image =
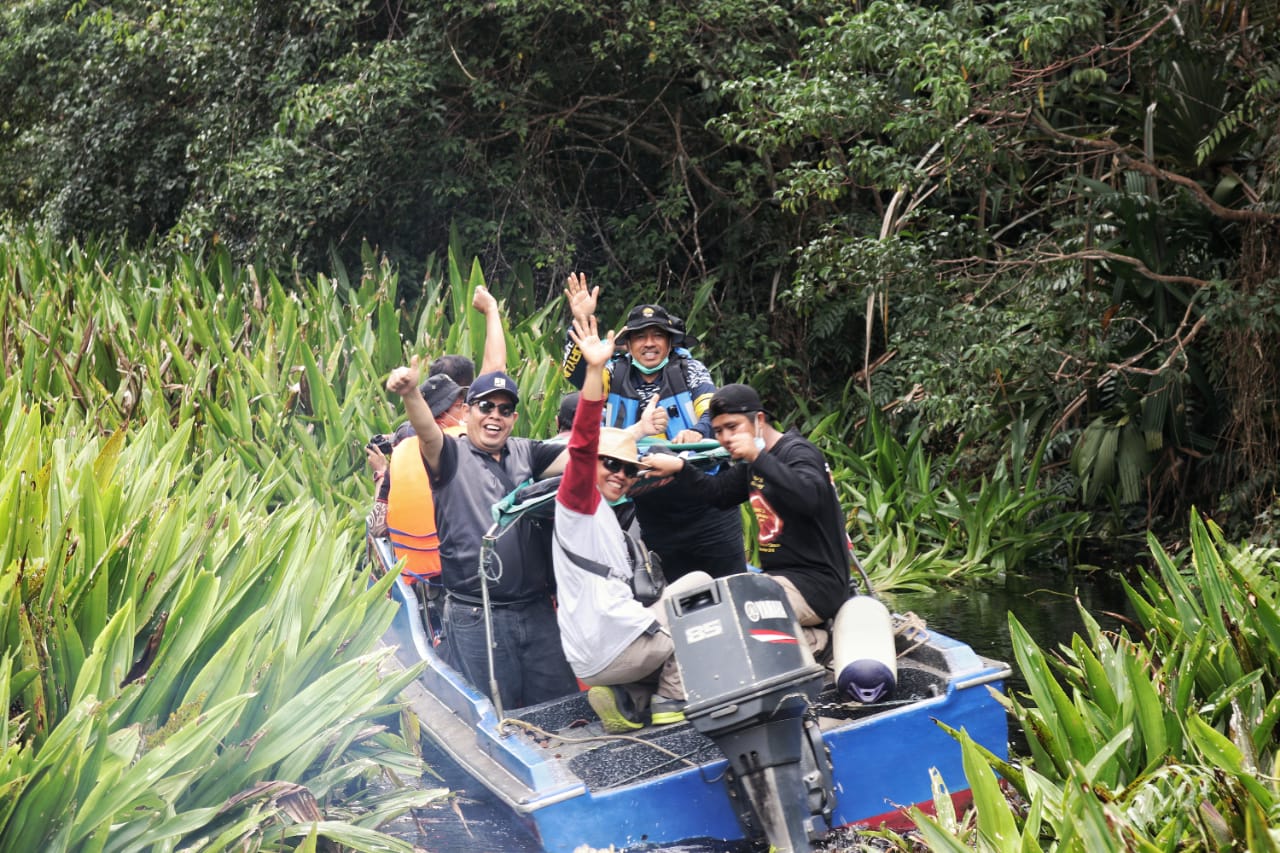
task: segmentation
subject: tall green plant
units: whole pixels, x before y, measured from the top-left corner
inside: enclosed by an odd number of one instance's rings
[[[366,781],[384,774],[416,776],[423,769],[412,745],[386,729],[397,694],[413,673],[382,674],[379,640],[394,612],[384,588],[354,570],[367,487],[353,472],[364,436],[395,415],[380,385],[386,370],[403,359],[393,276],[372,262],[355,288],[322,278],[286,291],[277,278],[233,267],[224,255],[158,261],[92,244],[60,250],[33,232],[0,234],[0,328],[6,329],[7,377],[0,388],[0,613],[0,699],[8,709],[0,739],[0,850],[253,849],[322,838],[360,850],[410,849],[370,828],[444,794],[438,789],[373,793]]]
[[[1024,418],[1011,423],[1005,449],[990,475],[974,476],[966,472],[961,449],[942,459],[927,451],[924,432],[918,429],[901,441],[884,418],[873,412],[860,429],[832,414],[819,419],[809,432],[832,461],[836,485],[846,506],[852,507],[849,520],[853,544],[879,588],[927,589],[930,585],[963,576],[999,575],[1041,555],[1072,550],[1075,536],[1084,528],[1085,516],[1067,508],[1067,498],[1042,480],[1041,465],[1046,453],[1047,439],[1034,447],[1029,444],[1030,427]]]
[[[963,825],[918,815],[919,827],[937,850],[971,843],[988,850],[1276,850],[1280,833],[1280,731],[1280,613],[1276,591],[1280,552],[1229,545],[1214,525],[1192,516],[1190,554],[1175,559],[1151,539],[1155,570],[1139,572],[1140,583],[1127,589],[1143,630],[1139,637],[1105,634],[1087,612],[1081,612],[1087,632],[1049,658],[1011,616],[1010,624],[1018,666],[1027,684],[1027,696],[1005,700],[1027,734],[1032,760],[1021,770],[996,762],[961,735],[966,774],[975,791],[976,823]],[[990,765],[1017,791],[1025,810],[996,795]]]

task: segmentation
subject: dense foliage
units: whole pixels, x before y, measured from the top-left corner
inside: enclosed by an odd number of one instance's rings
[[[366,238],[405,273],[406,293],[416,288],[428,257],[456,237],[481,256],[487,277],[519,313],[546,306],[570,268],[603,283],[609,313],[643,298],[664,300],[719,333],[707,358],[763,386],[774,400],[806,399],[857,417],[865,403],[844,392],[852,375],[897,425],[925,429],[934,448],[970,447],[972,465],[988,467],[1007,423],[1019,419],[1049,439],[1050,472],[1114,531],[1179,520],[1193,499],[1238,523],[1270,504],[1280,466],[1277,277],[1280,68],[1275,1],[1004,0],[1000,3],[796,0],[399,2],[124,0],[110,4],[25,0],[0,10],[0,208],[64,237],[116,233],[193,248],[227,245],[236,259],[327,270],[333,253],[353,265]]]
[[[366,783],[376,776],[420,773],[412,742],[385,730],[405,675],[380,676],[378,640],[393,606],[360,568],[362,521],[371,499],[362,446],[371,434],[390,431],[403,415],[383,386],[388,371],[413,353],[476,352],[484,326],[470,299],[483,280],[477,263],[466,276],[452,256],[421,297],[406,307],[395,272],[367,252],[359,276],[297,278],[287,290],[275,275],[234,264],[224,250],[202,257],[54,243],[36,232],[0,231],[0,322],[5,346],[0,394],[0,453],[7,462],[0,483],[0,696],[9,711],[0,728],[0,849],[244,849],[300,845],[310,832],[356,849],[402,849],[369,831],[393,815],[443,795],[438,789],[373,795]],[[967,477],[952,458],[933,459],[916,440],[905,446],[878,422],[860,432],[830,416],[788,416],[826,449],[849,514],[849,527],[875,589],[920,588],[949,578],[1002,572],[1030,554],[1056,553],[1082,524],[1079,514],[1058,512],[1064,496],[1043,493],[1019,443],[991,479]],[[562,389],[558,304],[510,324],[509,363],[522,388],[519,432],[551,435]]]
[[[286,293],[274,277],[261,280],[218,259],[206,265],[190,257],[162,267],[90,248],[59,250],[28,235],[0,234],[0,328],[5,332],[0,389],[0,684],[0,851],[315,849],[320,839],[360,850],[411,850],[409,845],[374,831],[380,823],[445,795],[440,788],[401,790],[389,782],[423,773],[416,743],[395,733],[397,693],[412,673],[384,674],[379,639],[394,613],[385,590],[357,568],[368,487],[350,476],[374,419],[390,416],[376,382],[345,383],[346,362],[402,358],[397,322],[378,323],[394,280],[373,279],[360,288],[317,282],[302,300]]]
[[[1059,649],[1043,651],[1012,616],[1010,626],[1028,693],[1006,700],[1027,736],[1033,756],[1020,767],[998,761],[960,731],[966,775],[974,794],[975,812],[958,817],[946,795],[936,797],[938,817],[919,815],[917,823],[930,851],[1142,851],[1168,853],[1175,851],[1280,850],[1280,730],[1280,605],[1275,592],[1280,563],[1276,549],[1232,546],[1216,527],[1192,517],[1189,553],[1175,557],[1151,540],[1156,568],[1127,590],[1139,620],[1134,632],[1104,633],[1090,614],[1081,610],[1087,631]],[[1016,795],[1008,800],[995,782],[998,773]],[[901,838],[892,837],[897,849],[916,849]]]

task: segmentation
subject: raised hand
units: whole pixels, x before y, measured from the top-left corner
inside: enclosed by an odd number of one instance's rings
[[[574,317],[569,333],[571,339],[581,352],[584,362],[590,367],[600,368],[609,361],[614,352],[614,332],[609,330],[605,339],[600,339],[597,321],[593,314],[584,318]]]
[[[485,286],[479,285],[474,292],[472,302],[472,307],[486,315],[498,309],[498,303],[495,297],[489,292]]]
[[[404,397],[412,393],[417,393],[420,377],[419,358],[415,353],[412,357],[409,365],[395,368],[390,374],[386,384],[387,390]]]
[[[567,277],[565,292],[572,316],[575,320],[583,319],[595,314],[600,287],[588,288],[586,276],[581,273],[572,273]]]

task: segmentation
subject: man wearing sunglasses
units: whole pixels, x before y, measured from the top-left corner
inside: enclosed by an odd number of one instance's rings
[[[576,676],[590,687],[587,699],[610,733],[626,733],[646,724],[662,725],[683,721],[684,690],[662,599],[646,607],[634,598],[631,584],[633,554],[639,550],[629,542],[611,506],[621,500],[640,474],[635,436],[627,430],[600,426],[604,406],[603,369],[613,352],[614,333],[601,340],[594,316],[574,320],[570,333],[587,367],[569,439],[566,468],[556,496],[553,556],[559,605],[557,614],[564,651]],[[664,597],[712,580],[701,571],[685,575],[665,590]],[[657,407],[649,406],[640,418],[650,420]]]
[[[465,436],[445,436],[418,390],[419,367],[416,355],[410,365],[394,369],[386,387],[402,397],[428,473],[435,504],[445,601],[442,618],[449,658],[474,685],[485,691],[489,683],[488,653],[479,569],[482,539],[492,523],[491,506],[527,479],[555,475],[563,469],[563,446],[510,436],[517,417],[518,389],[514,380],[502,371],[483,372],[468,388],[469,411]],[[497,540],[487,570],[494,639],[494,676],[504,708],[524,707],[576,691],[577,686],[562,649],[551,599],[550,530],[533,519],[520,520]]]

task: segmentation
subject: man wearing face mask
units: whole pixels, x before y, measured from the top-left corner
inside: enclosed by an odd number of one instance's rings
[[[647,605],[635,599],[631,584],[636,558],[613,508],[639,477],[636,436],[626,430],[601,427],[603,403],[603,367],[613,354],[614,334],[609,331],[602,340],[594,316],[584,323],[576,319],[570,333],[588,365],[568,444],[569,459],[557,493],[553,553],[559,605],[557,615],[565,654],[578,678],[590,686],[588,701],[610,733],[625,733],[642,727],[647,720],[656,726],[682,721],[685,694],[662,599]],[[665,589],[664,598],[712,581],[704,572],[691,572]]]
[[[817,447],[793,430],[782,434],[770,424],[757,392],[747,385],[735,384],[719,388],[708,406],[714,435],[736,463],[714,475],[706,475],[676,456],[651,454],[644,459],[645,466],[675,480],[713,506],[728,507],[748,501],[757,519],[761,569],[782,586],[815,655],[829,647],[827,633],[813,630],[833,617],[847,596],[850,565],[845,520],[824,455]]]
[[[629,428],[636,424],[644,410],[656,398],[659,407],[653,419],[659,435],[677,443],[695,443],[711,438],[711,419],[706,407],[716,389],[706,366],[690,355],[687,346],[694,342],[684,332],[682,322],[658,305],[644,304],[632,309],[615,342],[624,349],[604,366],[605,411],[602,424],[607,427]],[[745,570],[741,517],[736,507],[711,511],[676,483],[641,494],[635,498],[636,516],[648,547],[661,556],[665,576],[671,581],[698,569],[718,578]],[[589,288],[584,274],[570,274],[565,290],[574,321],[582,323],[595,314],[599,287]],[[577,346],[569,341],[564,364],[564,374],[574,386],[582,387],[587,368]]]

